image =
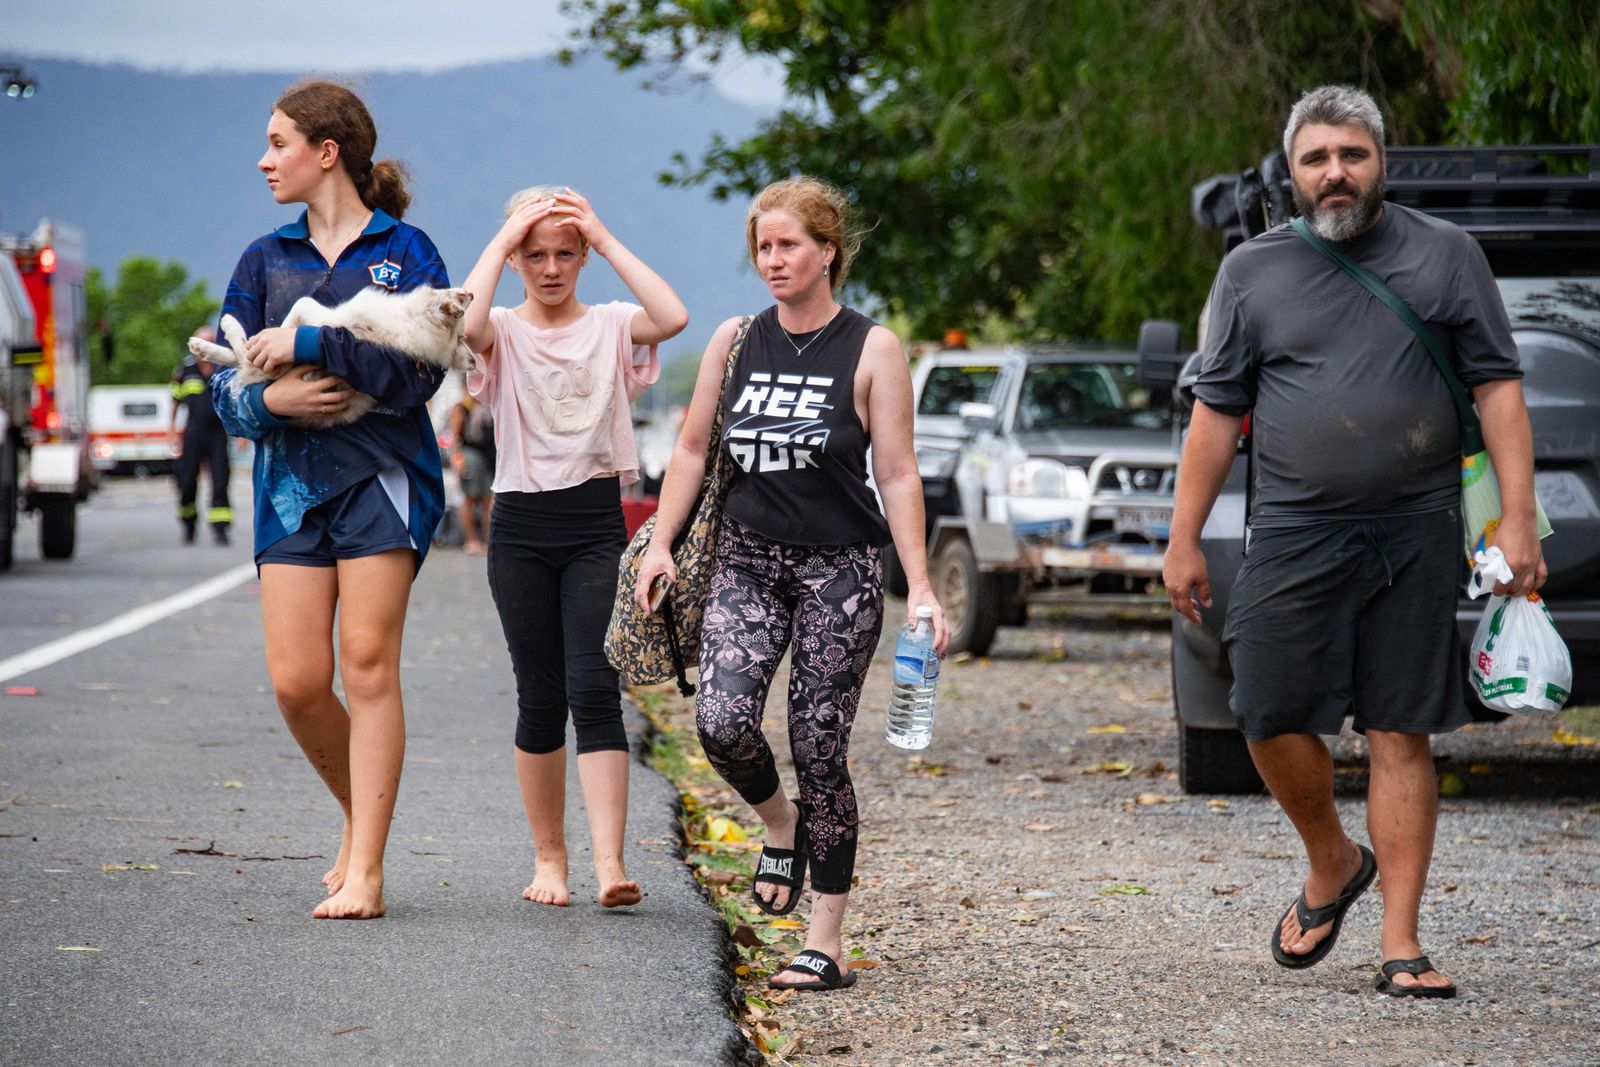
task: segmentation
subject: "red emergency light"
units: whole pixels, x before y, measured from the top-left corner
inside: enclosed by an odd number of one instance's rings
[[[47,413],[45,422],[47,430],[59,430],[61,427],[61,415],[59,411],[52,410]]]
[[[50,274],[55,271],[57,264],[57,258],[53,248],[45,247],[39,252],[38,261],[41,272],[45,274]]]

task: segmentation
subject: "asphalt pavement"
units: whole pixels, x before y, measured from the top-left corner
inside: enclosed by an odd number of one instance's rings
[[[0,1063],[299,1063],[330,1057],[353,1063],[715,1064],[741,1062],[749,1046],[730,1019],[726,932],[682,863],[675,790],[640,763],[632,776],[627,865],[646,893],[639,907],[608,912],[597,906],[581,794],[572,774],[567,811],[574,906],[562,910],[521,901],[533,858],[510,759],[515,700],[510,667],[479,559],[436,548],[414,588],[403,661],[408,739],[405,772],[386,863],[387,918],[366,922],[317,921],[309,917],[338,844],[339,812],[285,729],[268,690],[254,581],[136,632],[3,683],[39,692],[0,698]],[[113,481],[81,515],[78,556],[62,563],[39,560],[25,521],[16,570],[0,576],[0,660],[157,600],[250,560],[247,508],[232,547],[178,545],[169,485]],[[643,721],[629,708],[629,728],[636,741]]]

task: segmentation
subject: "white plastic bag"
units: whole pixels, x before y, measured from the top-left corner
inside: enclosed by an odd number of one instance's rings
[[[1571,656],[1556,630],[1547,608],[1537,592],[1520,597],[1491,596],[1475,634],[1469,659],[1469,681],[1482,704],[1497,711],[1552,715],[1560,711],[1571,693],[1572,673]]]

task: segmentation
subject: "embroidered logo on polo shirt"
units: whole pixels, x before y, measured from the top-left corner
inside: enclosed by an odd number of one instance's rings
[[[369,270],[373,284],[392,290],[396,289],[400,278],[401,269],[399,265],[387,260],[370,265]]]

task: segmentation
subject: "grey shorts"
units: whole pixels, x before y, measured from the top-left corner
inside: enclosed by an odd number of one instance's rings
[[[462,446],[461,450],[464,461],[461,485],[464,496],[475,498],[481,498],[491,496],[491,487],[495,472],[493,462],[485,451],[469,446]]]
[[[1429,514],[1365,520],[1344,520],[1294,528],[1253,530],[1245,560],[1232,591],[1223,636],[1235,680],[1229,701],[1246,739],[1260,741],[1284,734],[1338,734],[1347,715],[1354,715],[1354,729],[1421,734],[1447,733],[1471,721],[1462,697],[1462,659],[1455,615],[1463,571],[1459,512],[1453,509]]]

